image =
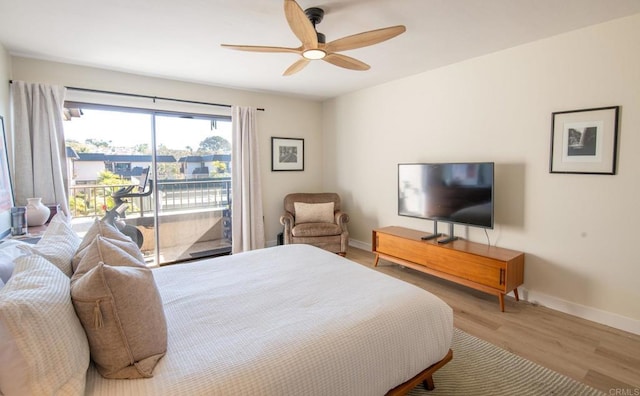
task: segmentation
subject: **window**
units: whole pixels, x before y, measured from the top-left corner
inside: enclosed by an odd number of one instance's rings
[[[79,115],[64,123],[67,152],[75,153],[67,158],[70,183],[70,204],[74,228],[81,233],[96,217],[102,218],[118,204],[114,196],[119,189],[139,183],[145,168],[150,166],[149,178],[153,180],[151,194],[124,197],[126,204],[120,224],[136,228],[141,236],[141,249],[149,263],[160,265],[229,252],[231,247],[230,216],[231,119],[227,116],[205,115],[67,102],[64,106],[76,109],[73,113]]]

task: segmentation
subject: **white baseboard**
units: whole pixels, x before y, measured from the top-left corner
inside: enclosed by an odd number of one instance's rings
[[[519,292],[520,299],[568,314],[635,334],[640,335],[640,320],[627,317],[614,313],[564,300],[547,294],[538,292],[520,287]],[[367,251],[371,251],[371,244],[351,239],[350,238],[349,245]],[[513,296],[513,292],[508,294]]]
[[[361,249],[367,251],[371,251],[371,242],[367,243],[351,239],[349,241],[349,246],[353,246],[353,247]]]
[[[268,241],[265,241],[265,247],[273,247],[277,245],[277,240],[272,240]]]
[[[543,293],[522,288],[520,295],[522,299],[534,304],[538,304],[546,307],[552,309],[611,327],[639,335],[640,335],[640,320],[635,319],[595,308],[568,301]]]

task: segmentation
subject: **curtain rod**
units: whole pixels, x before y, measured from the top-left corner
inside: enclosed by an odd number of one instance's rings
[[[156,100],[164,100],[185,103],[206,105],[231,108],[233,105],[207,102],[164,97],[146,95],[102,90],[83,88],[77,87],[65,86],[65,88],[72,90],[87,92],[118,95],[133,97],[152,99],[155,103]],[[257,108],[256,111],[265,111],[265,108]],[[14,82],[10,79],[9,82],[11,84]]]

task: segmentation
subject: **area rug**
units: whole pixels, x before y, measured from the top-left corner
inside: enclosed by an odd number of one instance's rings
[[[522,396],[555,395],[564,396],[583,395],[588,396],[605,394],[593,388],[537,364],[459,330],[455,328],[453,343],[453,360],[435,373],[433,377],[435,386],[434,391],[427,391],[420,385],[407,394],[414,396],[434,396],[449,395],[462,396],[469,395],[478,396],[517,395]]]

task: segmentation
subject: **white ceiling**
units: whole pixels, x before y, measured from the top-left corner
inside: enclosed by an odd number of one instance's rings
[[[284,16],[282,0],[56,0],[0,0],[0,42],[13,55],[43,59],[213,85],[279,93],[317,99],[324,99],[572,30],[640,12],[640,0],[298,0],[301,8],[318,7],[325,9],[325,16],[317,30],[327,35],[327,41],[369,30],[400,24],[407,26],[407,32],[393,39],[370,47],[343,52],[372,66],[365,72],[342,69],[322,61],[314,61],[299,73],[289,77],[282,77],[283,71],[299,57],[295,54],[283,53],[270,54],[235,51],[219,47],[221,43],[298,47],[300,43],[291,31]]]

